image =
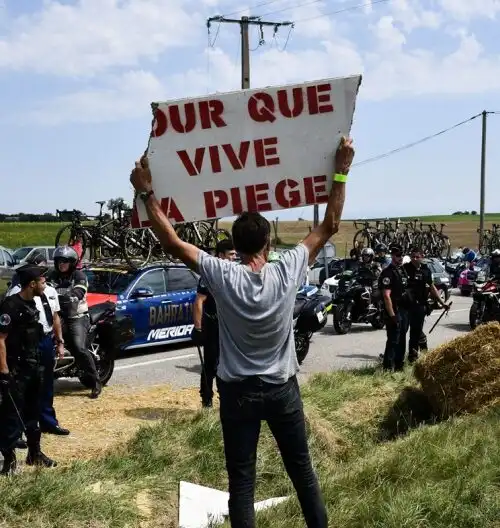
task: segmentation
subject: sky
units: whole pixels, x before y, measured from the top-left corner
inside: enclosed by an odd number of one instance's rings
[[[0,168],[0,213],[53,212],[57,209],[76,208],[95,215],[98,210],[95,201],[121,196],[130,202],[133,192],[128,179],[135,160],[145,149],[151,124],[151,102],[237,90],[241,84],[239,33],[238,25],[212,25],[209,46],[206,18],[217,15],[261,15],[266,20],[296,22],[292,31],[282,27],[274,38],[272,28],[264,32],[265,43],[260,47],[258,30],[251,30],[251,87],[260,87],[301,82],[346,75],[363,74],[352,129],[358,163],[447,128],[485,110],[500,112],[500,0],[365,0],[363,8],[334,12],[360,5],[361,0],[47,0],[0,0],[0,138],[3,158]],[[343,217],[359,218],[445,214],[458,210],[479,210],[481,119],[476,119],[434,139],[379,160],[351,169]],[[486,212],[500,212],[500,149],[494,148],[500,139],[500,113],[487,116]],[[311,207],[278,212],[281,219],[312,218]]]

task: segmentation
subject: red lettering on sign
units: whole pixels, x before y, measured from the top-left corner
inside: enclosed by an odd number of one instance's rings
[[[307,94],[309,113],[310,115],[314,115],[320,113],[326,113],[333,112],[334,108],[330,101],[331,94],[330,92],[331,88],[331,84],[324,84],[316,86],[311,86],[307,88]],[[320,93],[325,92],[327,93]]]
[[[302,88],[294,88],[292,91],[293,105],[293,109],[290,109],[290,105],[287,90],[280,90],[277,92],[279,108],[282,115],[287,118],[294,118],[299,116],[302,112],[304,108],[304,100]]]
[[[232,205],[233,213],[236,214],[240,214],[243,212],[243,208],[240,191],[239,187],[235,187],[230,189]]]
[[[249,99],[248,106],[248,111],[251,118],[257,122],[273,122],[277,119],[274,115],[275,107],[274,101],[271,95],[264,92],[258,92]]]
[[[185,220],[176,203],[174,199],[169,197],[160,199],[161,208],[169,220],[176,222],[184,222]],[[140,228],[151,227],[151,223],[149,220],[141,221],[139,219],[137,208],[135,201],[134,201],[131,219],[131,227],[135,229]]]
[[[166,111],[156,108],[152,134],[153,137],[160,137],[166,133],[170,124],[172,131],[183,134],[191,133],[196,127],[198,120],[202,130],[214,127],[221,128],[227,126],[223,118],[224,106],[222,101],[214,99],[209,101],[201,101],[196,104],[192,102],[187,102],[183,104],[175,104],[169,105]]]
[[[223,149],[226,155],[234,170],[240,170],[245,168],[246,163],[249,151],[250,141],[242,141],[240,144],[239,154],[237,156],[231,144],[226,144],[222,145],[222,149]]]
[[[320,176],[308,177],[304,178],[304,182],[305,200],[306,204],[311,205],[320,203],[324,203],[328,201],[327,182],[327,178],[325,174]]]
[[[268,211],[272,209],[268,196],[269,186],[267,183],[260,183],[262,184],[251,185],[245,187],[247,202],[247,210],[250,212],[257,212]]]
[[[207,218],[212,218],[216,217],[216,211],[227,206],[228,202],[228,197],[227,193],[222,190],[216,190],[214,191],[209,191],[204,193],[205,207]]]
[[[254,141],[254,146],[256,162],[257,167],[264,167],[268,166],[279,165],[280,161],[277,150],[278,138],[276,137],[272,137]]]
[[[219,152],[218,146],[210,146],[209,149],[209,153],[211,162],[212,172],[215,173],[219,173],[222,171]]]
[[[201,147],[196,149],[193,163],[186,150],[177,152],[177,153],[187,171],[190,176],[195,176],[200,174],[202,169],[204,156],[205,152],[205,147]]]
[[[295,190],[291,191],[288,189],[295,189],[300,185],[297,181],[289,179],[280,181],[276,186],[275,191],[276,202],[282,207],[285,208],[295,207],[299,205],[301,201],[300,190]]]

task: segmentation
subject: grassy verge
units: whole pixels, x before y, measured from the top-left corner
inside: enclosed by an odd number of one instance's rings
[[[498,528],[500,509],[500,411],[493,409],[488,413],[415,428],[416,423],[429,417],[410,374],[387,375],[368,369],[363,371],[339,372],[317,376],[302,389],[307,413],[311,448],[329,511],[330,526],[356,528],[447,527]],[[162,421],[141,429],[126,443],[105,456],[52,471],[26,472],[9,481],[0,481],[0,524],[10,528],[37,527],[176,527],[178,483],[181,479],[222,489],[227,485],[221,436],[217,412],[201,412],[164,407]],[[259,448],[256,499],[292,494],[293,498],[284,505],[258,516],[258,527],[304,527],[300,510],[268,429],[264,426]]]

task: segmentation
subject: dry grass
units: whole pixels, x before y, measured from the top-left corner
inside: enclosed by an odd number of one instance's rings
[[[487,406],[494,405],[500,401],[500,324],[495,322],[478,327],[473,331],[442,345],[424,356],[415,366],[415,375],[436,411],[442,417],[447,417],[451,415],[466,412],[476,412]]]

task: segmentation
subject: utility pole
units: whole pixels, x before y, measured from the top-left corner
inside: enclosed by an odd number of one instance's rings
[[[210,32],[212,22],[236,24],[240,24],[241,38],[242,72],[241,85],[242,89],[246,89],[250,88],[250,59],[249,36],[249,26],[258,26],[260,29],[260,36],[259,45],[265,44],[263,29],[265,27],[274,27],[274,35],[278,32],[279,28],[285,26],[293,26],[293,22],[288,21],[278,22],[263,21],[260,17],[254,16],[242,16],[241,19],[229,19],[221,16],[210,17],[207,21],[207,27]]]
[[[485,191],[486,169],[486,145],[487,123],[487,116],[488,112],[484,110],[482,113],[482,134],[481,157],[481,165],[480,188],[480,216],[479,239],[479,247],[480,249],[483,240],[484,230],[485,200]]]

